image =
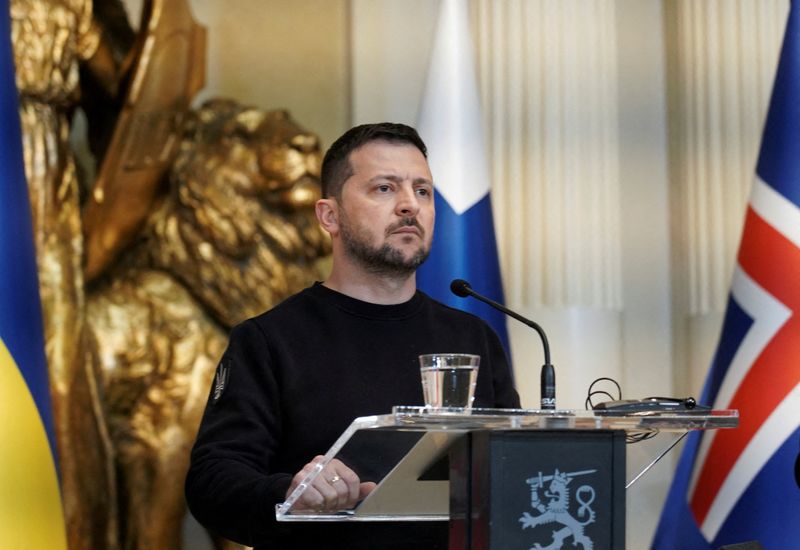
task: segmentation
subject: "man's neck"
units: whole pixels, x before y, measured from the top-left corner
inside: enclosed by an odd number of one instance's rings
[[[413,272],[406,276],[388,276],[358,271],[345,273],[343,269],[337,270],[335,264],[331,274],[322,285],[356,299],[370,303],[387,305],[403,303],[411,299],[416,291],[416,278]]]

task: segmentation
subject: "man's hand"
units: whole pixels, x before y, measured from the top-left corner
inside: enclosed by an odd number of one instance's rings
[[[337,459],[333,459],[324,468],[293,506],[294,510],[335,511],[353,508],[357,502],[366,497],[377,485],[373,482],[361,482],[357,474]],[[323,457],[318,455],[293,477],[292,482],[286,494],[287,498],[306,477],[311,474]]]

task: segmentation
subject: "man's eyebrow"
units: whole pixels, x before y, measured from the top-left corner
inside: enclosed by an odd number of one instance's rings
[[[394,182],[400,182],[404,179],[400,176],[389,174],[380,174],[373,177],[368,181],[372,182],[382,180],[386,180]]]
[[[380,174],[370,178],[369,182],[373,182],[385,180],[397,183],[403,182],[404,178],[395,174]],[[413,180],[413,184],[420,185],[420,184],[434,186],[433,182],[426,178],[420,177]]]

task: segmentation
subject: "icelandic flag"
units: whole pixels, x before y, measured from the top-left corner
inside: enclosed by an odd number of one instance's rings
[[[44,548],[67,549],[57,470],[53,426],[33,236],[28,191],[23,169],[22,145],[13,65],[8,0],[0,0],[0,548]]]
[[[656,549],[717,549],[720,545],[756,540],[767,550],[800,549],[800,464],[796,464],[800,450],[800,8],[794,0],[791,8],[747,212],[720,340],[701,399],[704,404],[740,410],[740,426],[736,429],[693,433],[685,446],[652,546]]]
[[[508,353],[509,349],[505,315],[476,300],[456,297],[449,290],[450,283],[455,277],[469,281],[474,290],[500,303],[504,302],[491,205],[489,168],[485,148],[482,116],[473,57],[474,51],[470,36],[467,3],[463,0],[442,0],[417,130],[429,148],[429,162],[436,189],[435,199],[436,217],[434,242],[429,258],[417,272],[417,286],[434,298],[448,305],[471,312],[486,320],[498,334]]]

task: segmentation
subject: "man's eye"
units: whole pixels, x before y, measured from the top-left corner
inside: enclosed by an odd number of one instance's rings
[[[417,191],[418,194],[422,196],[427,196],[431,195],[431,191],[429,189],[425,188],[418,188]]]
[[[382,193],[385,193],[390,191],[391,189],[392,188],[388,185],[379,185],[377,188],[378,191]]]

